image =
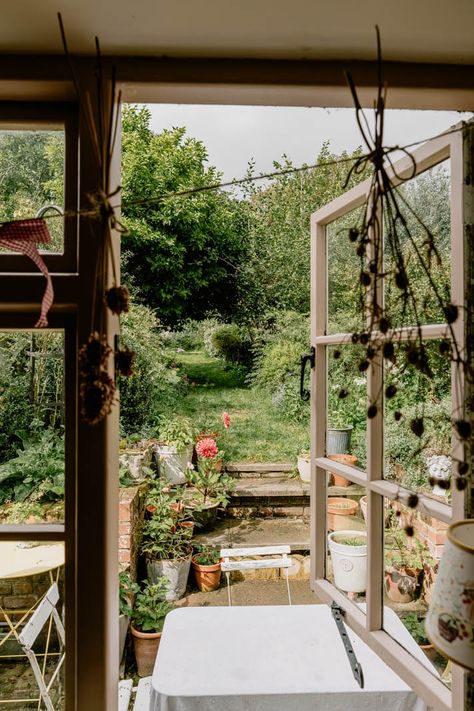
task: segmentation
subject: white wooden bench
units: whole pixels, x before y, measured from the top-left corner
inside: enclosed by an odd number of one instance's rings
[[[291,605],[291,596],[289,584],[288,570],[292,564],[291,558],[287,557],[291,550],[289,545],[283,545],[281,546],[268,546],[248,548],[231,548],[221,549],[220,555],[223,560],[221,564],[221,569],[226,575],[229,605],[232,606],[232,599],[230,581],[230,573],[233,571],[243,571],[247,570],[279,568],[284,570],[286,580],[289,604]],[[273,556],[270,558],[264,558],[256,560],[248,557],[250,556]],[[238,558],[241,560],[230,560],[234,558]]]
[[[151,677],[151,676],[140,679],[137,687],[133,688],[133,683],[132,679],[123,680],[119,682],[119,698],[118,711],[129,711],[129,708],[132,691],[136,692],[136,694],[133,706],[133,711],[149,711],[150,698],[151,694]]]

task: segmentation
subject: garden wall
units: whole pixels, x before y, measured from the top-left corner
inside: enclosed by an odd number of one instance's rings
[[[122,570],[129,570],[132,580],[136,580],[138,551],[140,546],[141,541],[147,485],[144,484],[132,487],[122,488],[119,491],[119,538],[118,543],[119,565]]]

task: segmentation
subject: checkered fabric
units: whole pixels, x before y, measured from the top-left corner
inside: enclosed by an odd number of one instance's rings
[[[40,218],[11,221],[0,225],[0,245],[5,248],[15,251],[20,252],[31,259],[39,269],[45,277],[47,282],[41,305],[40,317],[36,323],[34,328],[43,328],[48,326],[47,314],[54,300],[54,292],[51,278],[45,263],[39,253],[37,247],[37,243],[50,243],[51,239],[47,225],[44,219]]]

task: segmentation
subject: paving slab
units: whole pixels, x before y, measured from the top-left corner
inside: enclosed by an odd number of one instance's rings
[[[199,533],[193,537],[197,544],[224,547],[244,547],[278,545],[290,545],[292,551],[305,551],[310,549],[310,530],[309,523],[301,521],[282,518],[278,519],[260,519],[256,518],[251,520],[229,519],[219,522],[213,531],[206,533]]]
[[[286,584],[285,580],[269,581],[244,580],[231,582],[233,606],[252,605],[288,605],[288,597]],[[223,578],[220,586],[216,591],[210,592],[189,591],[185,597],[173,604],[177,607],[206,606],[228,606],[228,594],[225,579]],[[308,580],[290,581],[290,591],[293,605],[306,604],[321,604],[321,600],[312,592]]]
[[[296,465],[292,463],[234,463],[226,465],[227,472],[259,473],[292,472],[296,467]]]
[[[261,498],[278,497],[288,498],[305,496],[309,497],[310,493],[310,485],[297,478],[279,477],[273,478],[244,478],[237,481],[232,493],[232,497],[257,497]]]

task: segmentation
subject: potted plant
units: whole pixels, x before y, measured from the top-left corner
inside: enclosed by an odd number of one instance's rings
[[[121,660],[123,656],[128,628],[132,612],[132,605],[134,596],[139,590],[139,586],[131,580],[130,574],[124,570],[119,573],[119,659]]]
[[[297,466],[300,477],[303,482],[309,483],[311,480],[311,473],[310,454],[310,450],[303,450],[299,455],[297,459]]]
[[[153,583],[148,580],[144,581],[142,589],[137,591],[132,612],[131,632],[133,637],[135,654],[137,665],[138,675],[144,677],[152,674],[165,619],[172,607],[165,599],[168,582],[166,578],[160,577]]]
[[[194,571],[197,586],[200,591],[209,592],[215,590],[219,587],[221,575],[221,561],[219,551],[211,546],[196,546],[192,561],[192,567]]]
[[[192,534],[192,529],[179,525],[183,518],[184,512],[175,510],[171,507],[174,497],[164,490],[157,487],[154,492],[153,502],[154,510],[144,524],[143,531],[143,539],[141,549],[146,558],[147,572],[149,579],[154,582],[165,576],[168,580],[166,595],[168,601],[176,600],[184,595],[190,568],[192,551],[190,541]]]
[[[340,407],[344,408],[344,403],[338,400],[338,410],[331,412],[330,421],[327,432],[326,450],[327,455],[334,454],[344,454],[350,451],[351,438],[353,426],[348,423],[348,415]]]
[[[222,462],[223,452],[219,450],[215,441],[210,437],[197,442],[196,449],[198,457],[197,466],[188,467],[187,478],[192,489],[188,491],[185,503],[185,508],[192,512],[193,521],[203,530],[210,530],[216,521],[218,508],[222,506],[226,506],[229,500],[228,493],[234,483],[233,479],[220,469],[218,462]]]
[[[422,547],[419,541],[415,537],[408,538],[402,529],[393,531],[386,538],[388,549],[385,553],[385,591],[389,599],[395,602],[406,603],[413,601],[419,594],[421,586],[421,576],[423,568]]]
[[[347,530],[329,533],[328,538],[329,549],[333,565],[335,584],[341,590],[352,593],[361,593],[366,590],[367,582],[367,532]]]
[[[135,435],[120,441],[120,449],[119,460],[122,476],[128,475],[129,479],[135,484],[143,481],[152,475],[151,465],[152,461],[153,447],[149,441],[140,437],[139,435]]]
[[[434,645],[430,643],[429,639],[427,637],[425,629],[424,619],[420,619],[415,612],[409,612],[401,618],[404,625],[418,645],[426,652],[434,649]]]
[[[338,454],[327,454],[328,458],[339,463],[351,466],[355,466],[358,460],[356,456],[346,453],[340,453]],[[334,486],[341,487],[345,487],[349,486],[351,482],[344,477],[338,474],[333,472],[332,474]]]
[[[184,418],[177,418],[166,421],[159,429],[159,441],[155,446],[155,456],[159,466],[160,474],[167,479],[170,484],[175,485],[184,484],[187,479],[185,474],[187,465],[191,462],[193,453],[193,440],[195,431],[188,419]]]
[[[329,531],[338,531],[349,527],[346,517],[355,515],[358,509],[358,502],[355,500],[343,497],[328,497],[327,504],[327,523]]]

